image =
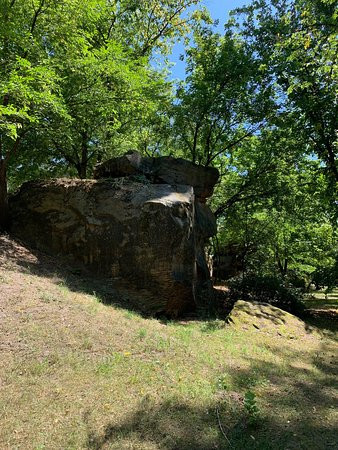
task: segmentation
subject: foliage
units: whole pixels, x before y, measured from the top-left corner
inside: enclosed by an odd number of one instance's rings
[[[212,200],[212,207],[218,217],[219,231],[213,252],[223,252],[232,245],[242,249],[244,270],[267,275],[278,276],[305,285],[309,284],[312,275],[320,268],[331,267],[334,262],[333,250],[337,245],[337,223],[338,213],[336,201],[335,163],[332,157],[335,153],[336,103],[336,45],[333,41],[334,4],[330,1],[300,0],[289,1],[277,0],[272,2],[254,1],[247,7],[234,11],[232,19],[226,24],[224,36],[213,31],[207,16],[195,25],[193,35],[186,48],[187,77],[178,87],[176,100],[172,112],[175,136],[172,142],[179,153],[197,163],[216,166],[222,175]]]
[[[267,112],[271,109],[273,104],[272,97],[273,93],[267,83],[264,72],[260,72],[250,48],[228,28],[224,37],[212,32],[210,26],[198,23],[195,27],[192,41],[186,51],[187,79],[178,86],[176,103],[173,109],[174,128],[176,133],[176,146],[181,149],[184,156],[189,159],[200,164],[209,165],[220,162],[229,157],[233,148],[260,129],[266,121]]]
[[[336,5],[330,0],[256,0],[246,7],[235,11],[221,34],[214,31],[212,19],[205,9],[198,9],[198,0],[150,0],[141,5],[135,0],[108,1],[104,0],[33,0],[29,2],[3,0],[0,5],[0,61],[0,224],[6,213],[7,191],[7,172],[11,191],[26,180],[42,177],[69,176],[88,177],[97,162],[134,148],[151,156],[170,154],[187,158],[199,164],[217,166],[221,175],[211,206],[218,218],[219,230],[215,252],[234,246],[243,249],[243,271],[278,277],[307,286],[312,280],[329,284],[336,259],[338,210],[337,205],[336,135],[337,43],[335,36]],[[181,39],[185,41],[186,79],[178,84],[176,94],[167,78],[167,57],[174,43]]]
[[[0,32],[0,140],[1,182],[0,211],[5,212],[7,201],[6,171],[10,173],[11,187],[16,186],[20,181],[41,175],[68,174],[85,178],[95,163],[105,157],[135,147],[146,151],[153,151],[159,141],[152,131],[153,126],[162,128],[163,112],[171,97],[171,86],[165,79],[165,73],[155,69],[152,60],[156,52],[165,56],[170,50],[172,43],[189,30],[189,16],[182,17],[185,10],[198,0],[148,1],[141,9],[135,0],[110,1],[102,0],[91,0],[87,2],[76,0],[34,0],[30,2],[20,2],[16,0],[3,0],[0,5],[0,17],[2,25]]]
[[[308,154],[314,153],[325,164],[331,183],[338,182],[336,129],[337,125],[337,100],[336,96],[338,79],[336,26],[337,12],[335,0],[275,0],[271,1],[259,0],[254,2],[249,6],[236,11],[243,14],[240,26],[241,32],[249,46],[254,49],[261,64],[275,81],[276,88],[279,94],[280,109],[290,116],[292,124],[291,132],[302,135],[305,144],[302,150]]]
[[[239,149],[233,150],[226,173],[217,190],[213,201],[216,212],[219,216],[219,234],[216,249],[216,253],[234,244],[242,250],[242,263],[244,270],[264,274],[278,275],[289,280],[297,278],[302,279],[308,284],[311,279],[311,275],[318,267],[331,267],[335,260],[334,253],[337,246],[337,230],[335,224],[335,207],[327,193],[326,178],[319,162],[297,153],[297,140],[289,137],[282,131],[266,131],[259,137],[254,137]]]
[[[244,277],[241,276],[231,279],[228,283],[230,291],[229,296],[234,301],[241,299],[251,301],[268,303],[289,312],[296,314],[301,314],[304,308],[303,306],[302,299],[303,295],[301,291],[289,285],[283,280],[279,278],[271,276],[259,276],[256,274],[249,274]]]
[[[326,292],[332,291],[334,287],[338,285],[338,258],[336,257],[334,264],[330,266],[318,267],[312,275],[311,280],[315,285],[317,289],[326,287]]]

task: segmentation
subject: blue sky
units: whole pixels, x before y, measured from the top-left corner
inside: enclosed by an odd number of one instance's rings
[[[250,0],[202,0],[201,4],[206,7],[210,11],[211,15],[214,20],[219,19],[219,24],[216,31],[222,32],[224,23],[226,22],[229,16],[229,12],[233,9],[237,8],[250,3]],[[184,53],[184,46],[179,43],[174,46],[172,55],[170,56],[169,60],[175,64],[171,69],[172,75],[168,78],[175,79],[185,79],[185,63],[179,60],[180,54]]]

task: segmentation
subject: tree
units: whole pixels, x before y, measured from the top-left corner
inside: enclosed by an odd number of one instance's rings
[[[1,22],[4,26],[0,29],[0,96],[1,100],[0,107],[0,227],[6,227],[8,220],[7,189],[7,181],[6,174],[9,162],[15,157],[25,136],[41,121],[45,119],[51,113],[62,116],[66,115],[61,98],[58,91],[58,78],[54,70],[48,63],[48,57],[39,42],[44,38],[39,27],[39,20],[43,13],[46,2],[26,4],[18,6],[15,0],[1,2],[0,12]]]
[[[264,275],[274,275],[293,282],[298,280],[311,281],[313,274],[321,268],[331,268],[334,264],[338,237],[334,219],[334,212],[330,207],[330,200],[326,195],[326,178],[319,161],[299,154],[297,137],[290,138],[284,128],[265,131],[258,137],[251,137],[250,152],[247,144],[234,151],[225,176],[217,190],[214,205],[219,213],[219,233],[218,242],[220,247],[225,249],[235,245],[242,253],[242,264],[244,271]]]
[[[260,70],[253,54],[244,41],[234,34],[229,26],[224,36],[214,33],[209,27],[198,24],[195,28],[192,45],[187,49],[187,70],[188,74],[185,82],[180,85],[177,92],[177,99],[174,111],[175,130],[177,137],[177,147],[181,148],[184,156],[195,162],[206,165],[211,165],[221,161],[225,157],[229,156],[234,148],[247,138],[257,133],[265,124],[267,115],[274,105],[271,85],[264,72]]]
[[[54,59],[62,80],[62,95],[71,120],[57,125],[54,130],[50,128],[52,152],[77,171],[78,176],[82,178],[86,177],[90,168],[104,157],[119,154],[131,148],[144,148],[144,130],[158,123],[158,118],[171,97],[171,86],[165,79],[164,74],[153,69],[150,63],[154,51],[161,51],[164,55],[168,51],[173,40],[185,32],[188,20],[181,17],[185,9],[197,1],[188,0],[164,1],[160,2],[150,1],[140,9],[136,1],[108,2],[100,0],[92,2],[94,7],[90,10],[91,15],[86,21],[86,29],[89,37],[87,49],[74,58],[73,48],[70,53],[63,51]]]
[[[183,18],[184,11],[198,0],[151,0],[141,7],[135,0],[90,0],[86,2],[78,0],[33,0],[29,2],[20,2],[16,0],[2,0],[0,7],[0,19],[3,26],[0,31],[0,95],[2,100],[0,108],[0,226],[5,227],[7,220],[7,180],[6,173],[9,166],[16,175],[20,171],[22,160],[44,161],[49,169],[49,164],[75,168],[80,177],[85,177],[88,169],[113,143],[117,133],[127,136],[136,135],[135,129],[157,121],[158,105],[169,93],[170,88],[163,75],[151,68],[151,59],[154,52],[168,53],[171,43],[187,30],[189,18]]]
[[[106,48],[93,51],[88,55],[77,60],[72,59],[67,67],[63,61],[60,71],[62,75],[61,90],[68,116],[62,123],[53,123],[46,131],[50,138],[50,145],[53,154],[62,159],[77,171],[77,175],[81,178],[86,178],[89,168],[104,157],[118,154],[130,148],[139,146],[135,130],[155,116],[160,106],[161,102],[165,103],[167,98],[170,94],[169,85],[164,79],[162,75],[149,68],[147,62],[129,57],[128,53],[112,42]]]
[[[337,48],[336,29],[337,12],[335,0],[276,0],[270,1],[260,0],[254,2],[248,7],[236,11],[243,15],[244,23],[239,25],[241,34],[256,54],[261,63],[275,80],[279,95],[280,110],[289,112],[293,125],[291,132],[302,135],[304,142],[303,150],[310,154],[314,154],[325,164],[328,176],[333,184],[338,183],[337,154],[337,138],[336,134],[338,113],[337,104]]]
[[[336,190],[336,87],[337,81],[336,44],[333,40],[334,9],[332,0],[319,0],[257,0],[247,7],[236,11],[225,29],[224,37],[216,34],[207,26],[196,25],[192,44],[187,50],[187,81],[179,87],[173,113],[177,147],[184,156],[200,164],[215,165],[220,169],[221,179],[211,203],[218,218],[220,232],[218,238],[221,246],[236,245],[241,251],[245,270],[275,275],[289,280],[293,277],[309,280],[319,267],[331,267],[334,262],[331,249],[337,245],[336,224],[337,217]],[[242,15],[236,23],[236,14]]]

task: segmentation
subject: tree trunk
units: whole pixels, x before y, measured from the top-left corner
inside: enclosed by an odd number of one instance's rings
[[[336,182],[338,182],[338,171],[335,159],[335,154],[334,150],[330,145],[326,145],[327,151],[327,165],[330,172]]]
[[[194,135],[193,139],[192,156],[192,162],[195,163],[196,163],[197,155],[197,146],[198,134],[200,125],[197,123],[195,127]]]
[[[7,186],[6,165],[4,159],[0,159],[0,230],[6,230],[9,225],[9,218],[8,197]]]
[[[283,264],[279,257],[277,254],[277,264],[281,275],[283,279],[285,278],[287,273],[288,267],[288,258],[285,258]]]
[[[87,175],[88,156],[87,135],[85,132],[81,134],[83,135],[82,136],[81,155],[79,163],[77,170],[78,170],[78,174],[81,179],[85,179]]]
[[[87,174],[87,165],[86,161],[81,161],[81,162],[78,166],[78,174],[81,179],[85,179]]]

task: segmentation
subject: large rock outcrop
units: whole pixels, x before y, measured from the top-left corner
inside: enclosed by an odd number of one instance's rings
[[[205,241],[216,232],[215,218],[203,200],[212,192],[211,182],[207,188],[197,176],[195,185],[166,183],[164,174],[162,183],[149,177],[138,177],[143,173],[117,169],[118,179],[86,180],[62,179],[25,183],[17,194],[11,198],[12,232],[30,245],[52,254],[66,256],[73,261],[82,263],[97,274],[114,278],[117,283],[137,290],[137,305],[141,310],[153,314],[163,312],[172,316],[194,309],[199,290],[209,281],[209,275],[204,253]],[[203,192],[204,197],[198,197],[193,193],[196,187],[200,196]],[[97,170],[96,177],[101,169],[102,176],[107,176],[102,168]],[[114,164],[120,164],[118,158]]]

